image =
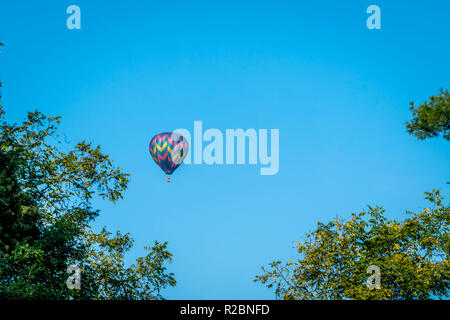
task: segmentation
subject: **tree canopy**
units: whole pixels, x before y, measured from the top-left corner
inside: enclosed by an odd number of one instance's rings
[[[23,123],[8,124],[4,118],[4,110],[0,107],[0,281],[0,297],[6,298],[69,299],[162,299],[161,290],[176,283],[172,273],[167,273],[165,263],[172,261],[172,254],[167,251],[167,243],[155,242],[152,246],[144,248],[148,255],[137,259],[135,264],[125,267],[125,254],[134,245],[130,235],[118,232],[114,235],[105,229],[96,234],[91,225],[100,212],[92,208],[91,201],[95,196],[114,202],[122,198],[129,182],[129,175],[123,172],[100,148],[84,141],[78,143],[68,152],[61,151],[61,133],[57,130],[61,117],[48,117],[38,112],[30,112]],[[81,270],[81,290],[70,290],[66,285],[68,265],[77,265]]]
[[[431,96],[427,102],[417,106],[412,101],[410,104],[410,108],[413,118],[406,125],[408,132],[421,140],[442,135],[446,140],[450,140],[450,98],[449,91],[441,89],[440,93],[435,96]]]
[[[297,257],[287,262],[273,261],[268,268],[262,267],[263,273],[253,280],[274,288],[277,298],[290,300],[295,299],[423,299],[448,297],[450,286],[450,238],[449,233],[450,211],[439,191],[434,191],[426,194],[426,198],[430,203],[430,207],[416,213],[408,212],[409,217],[401,221],[387,219],[383,207],[369,207],[367,211],[352,215],[347,221],[337,218],[327,223],[319,223],[315,230],[306,234],[305,241],[296,243]],[[369,275],[366,270],[372,265],[379,267],[381,271],[381,288],[370,290],[365,286]]]

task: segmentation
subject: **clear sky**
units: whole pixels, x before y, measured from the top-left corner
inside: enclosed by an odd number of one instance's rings
[[[169,299],[273,299],[273,291],[251,281],[261,267],[274,260],[286,259],[294,255],[293,243],[299,240],[320,221],[324,222],[338,215],[346,217],[365,208],[367,204],[385,206],[389,218],[405,217],[405,209],[416,210],[424,206],[423,192],[438,188],[450,196],[449,173],[450,143],[438,138],[422,142],[407,134],[404,123],[410,118],[409,102],[413,100],[420,103],[443,87],[450,88],[450,51],[449,0],[401,1],[207,1],[38,1],[1,1],[0,8],[0,41],[6,44],[0,56],[0,73],[3,83],[3,100],[9,120],[20,121],[28,110],[38,109],[46,114],[63,116],[62,128],[71,144],[84,139],[100,145],[132,177],[124,199],[115,205],[102,201],[94,202],[102,212],[95,225],[130,233],[136,240],[128,261],[144,253],[142,247],[156,240],[167,241],[175,259],[168,270],[175,273],[178,285],[162,293]],[[184,165],[173,174],[173,183],[166,183],[164,174],[149,157],[148,142],[154,134],[179,128],[193,129],[193,120],[202,120],[204,129],[251,128],[276,128],[280,130],[280,169],[277,175],[261,176],[256,165]],[[81,7],[81,30],[68,30],[66,8],[73,3]],[[371,3],[381,7],[381,30],[368,30],[366,9]]]

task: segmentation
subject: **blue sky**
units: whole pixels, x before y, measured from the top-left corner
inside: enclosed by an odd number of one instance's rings
[[[338,215],[346,217],[365,208],[367,204],[385,206],[389,218],[405,217],[405,209],[416,210],[424,207],[423,192],[439,188],[448,196],[450,144],[441,138],[422,142],[406,134],[405,123],[410,117],[408,107],[411,100],[421,103],[429,96],[450,85],[449,1],[227,1],[220,2],[172,1],[167,3],[152,1],[19,1],[0,3],[0,41],[6,44],[0,56],[0,72],[4,86],[2,100],[11,121],[20,121],[28,110],[38,109],[46,114],[63,116],[62,128],[71,144],[84,139],[100,145],[132,177],[124,199],[115,205],[101,201],[94,202],[102,212],[95,225],[131,233],[136,242],[128,261],[144,253],[142,247],[156,240],[167,241],[175,259],[168,269],[175,273],[178,285],[163,292],[168,299],[273,299],[273,291],[252,282],[260,267],[274,260],[289,258],[296,253],[291,247],[320,221],[326,221]],[[181,128],[192,130],[194,120],[202,120],[204,130],[210,128],[276,128],[280,130],[280,170],[276,176],[261,176],[256,165],[182,165],[173,175],[173,183],[167,185],[164,173],[153,163],[148,151],[149,140],[155,133]],[[73,3],[81,7],[82,30],[68,30],[66,8]],[[381,7],[381,30],[368,30],[366,9],[371,3]],[[177,206],[170,199],[174,194]]]

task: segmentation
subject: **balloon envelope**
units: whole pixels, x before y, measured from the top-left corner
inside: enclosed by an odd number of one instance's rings
[[[187,142],[186,138],[179,134],[174,132],[164,132],[154,136],[150,141],[150,145],[149,147],[150,153],[153,159],[156,163],[166,174],[171,175],[181,164],[187,155],[189,146]]]

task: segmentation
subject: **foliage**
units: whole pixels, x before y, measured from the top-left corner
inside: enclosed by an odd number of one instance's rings
[[[410,109],[412,112],[413,119],[406,124],[407,129],[410,134],[415,135],[418,139],[423,140],[427,138],[436,137],[441,134],[446,140],[450,140],[450,100],[449,91],[441,89],[441,93],[436,96],[431,96],[428,101],[416,107],[412,101],[410,104]]]
[[[28,113],[27,119],[21,124],[9,124],[3,120],[4,112],[0,105],[0,138],[1,166],[0,201],[1,216],[0,223],[0,298],[78,299],[161,299],[160,289],[176,284],[172,274],[166,274],[165,262],[170,261],[172,256],[167,250],[167,244],[155,243],[146,257],[137,259],[137,263],[125,268],[124,255],[132,246],[133,241],[127,234],[112,236],[105,229],[97,235],[89,225],[100,212],[91,208],[91,202],[95,195],[114,202],[122,198],[129,181],[129,175],[113,164],[112,160],[97,147],[84,141],[80,142],[69,152],[63,152],[57,145],[61,143],[58,128],[60,117],[47,117],[37,111]],[[69,264],[80,266],[82,273],[82,287],[80,291],[65,288],[67,276],[66,269]]]
[[[449,235],[450,207],[445,205],[439,191],[435,190],[431,193],[425,193],[432,206],[417,213],[408,212],[409,217],[402,221],[390,220],[384,216],[385,210],[381,207],[369,207],[369,211],[353,214],[347,222],[337,218],[326,224],[319,223],[317,229],[307,234],[305,242],[298,242],[296,246],[298,257],[285,263],[278,261],[271,262],[269,269],[262,267],[263,273],[253,280],[274,288],[277,298],[290,300],[295,299],[427,299],[433,297],[443,298],[449,296],[450,282],[450,239]],[[381,268],[381,289],[370,290],[365,286],[368,276],[367,267],[375,265]]]
[[[86,258],[84,269],[89,270],[83,282],[91,283],[91,287],[96,287],[95,295],[95,299],[164,299],[161,295],[161,289],[167,285],[175,286],[176,282],[172,274],[167,274],[164,264],[167,261],[172,261],[172,254],[167,251],[167,242],[160,244],[157,240],[152,248],[144,247],[148,254],[144,257],[138,258],[134,264],[127,268],[124,268],[124,254],[133,246],[133,241],[127,233],[123,235],[118,231],[114,238],[105,228],[98,234],[90,232],[86,234],[88,249],[87,260]]]
[[[17,167],[24,164],[19,152],[11,151],[6,153],[1,150],[0,155],[0,285],[0,298],[42,298],[59,299],[64,293],[64,280],[67,276],[63,272],[68,256],[75,256],[78,248],[72,241],[72,235],[77,225],[67,221],[64,217],[58,217],[52,224],[47,224],[38,208],[32,194],[23,191],[16,176]]]

